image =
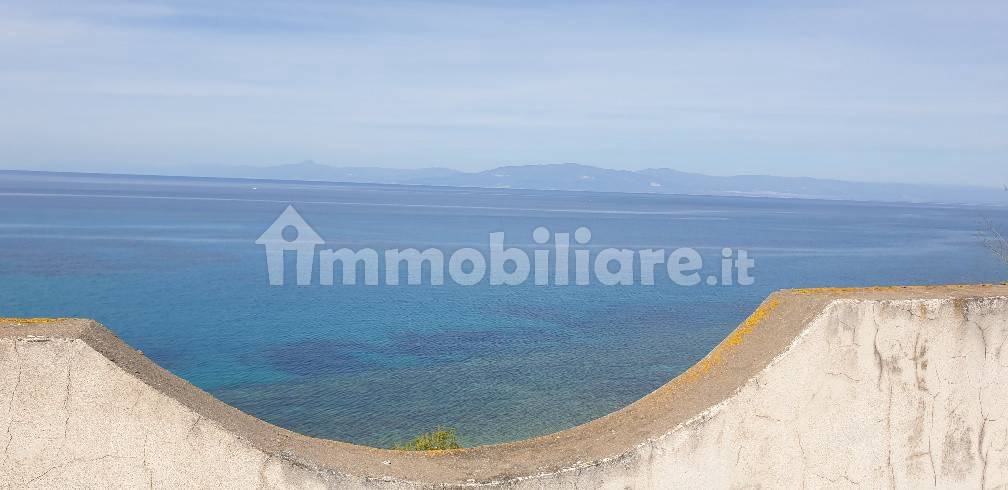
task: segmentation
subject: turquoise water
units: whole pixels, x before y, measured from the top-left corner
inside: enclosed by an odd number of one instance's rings
[[[1008,210],[992,208],[767,199],[467,189],[196,179],[0,173],[0,316],[74,316],[96,318],[159,364],[240,409],[278,425],[311,435],[385,447],[438,424],[457,427],[466,445],[505,441],[561,430],[610,412],[653,390],[701,358],[773,290],[786,287],[991,282],[1005,281],[1008,274],[975,237],[980,218],[988,217],[1008,229]],[[587,225],[592,231],[591,248],[698,248],[706,261],[705,271],[716,269],[721,247],[746,248],[756,260],[752,287],[678,286],[664,280],[653,286],[536,287],[530,282],[520,286],[377,286],[268,286],[263,248],[252,243],[288,204],[293,204],[333,248],[486,248],[489,232],[505,231],[509,244],[532,248],[531,232],[537,225],[563,232]]]

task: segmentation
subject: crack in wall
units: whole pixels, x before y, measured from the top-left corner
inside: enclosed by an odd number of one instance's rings
[[[268,489],[266,472],[267,466],[273,457],[273,455],[269,454],[265,457],[263,462],[260,466],[258,473],[259,484],[257,488],[264,489]]]
[[[861,481],[856,481],[851,479],[845,474],[841,474],[836,478],[831,478],[825,475],[818,473],[813,473],[814,475],[835,485],[835,484],[839,483],[841,479],[855,486],[860,486]]]
[[[853,382],[861,382],[861,379],[853,377],[846,373],[842,372],[837,372],[826,370],[822,371],[827,375],[839,377],[843,377]]]
[[[807,488],[807,468],[808,468],[806,452],[802,441],[800,432],[796,426],[794,430],[801,455],[802,469],[802,487],[803,489]]]
[[[66,381],[66,388],[63,407],[65,413],[64,426],[64,434],[63,438],[65,443],[68,437],[70,424],[71,412],[69,408],[70,402],[72,395],[72,370],[76,356],[72,356],[68,359]]]
[[[28,480],[25,485],[27,486],[43,478],[56,470],[60,470],[69,466],[81,463],[91,463],[101,461],[108,459],[137,459],[134,457],[127,457],[108,454],[97,457],[91,458],[73,458],[63,463],[51,466],[36,476]]]
[[[895,468],[893,464],[893,446],[892,417],[894,390],[893,382],[886,374],[884,360],[878,345],[878,339],[881,327],[878,322],[878,317],[881,313],[877,305],[873,305],[872,310],[869,315],[874,327],[873,344],[874,354],[878,371],[877,389],[882,392],[883,378],[887,379],[888,392],[886,404],[885,420],[886,440],[886,461],[885,466],[888,470],[891,488],[896,488],[896,479]]]
[[[153,490],[153,471],[150,469],[148,459],[148,451],[147,449],[149,437],[149,433],[144,433],[143,452],[143,461],[142,459],[143,468],[146,473],[148,477],[148,488]]]
[[[978,457],[981,462],[981,489],[986,488],[986,482],[988,463],[989,448],[985,448],[987,426],[988,422],[992,422],[998,420],[988,418],[983,406],[983,399],[984,385],[981,385],[978,390],[978,395],[977,400],[982,422],[981,423],[978,436],[978,447],[977,445]],[[986,366],[986,358],[985,363]]]
[[[930,413],[930,422],[928,432],[928,455],[932,471],[934,487],[937,487],[937,476],[932,447],[932,443],[934,426],[935,403],[938,395],[936,394],[932,397]]]
[[[872,318],[874,324],[875,330],[873,338],[873,346],[878,372],[877,388],[881,391],[882,389],[882,381],[884,370],[883,359],[880,351],[878,347],[878,335],[881,328],[874,316]]]
[[[9,422],[6,431],[7,440],[5,445],[4,454],[4,466],[9,461],[9,452],[13,437],[13,425],[15,421],[14,414],[14,409],[17,392],[23,379],[23,364],[20,360],[20,354],[17,348],[17,341],[12,342],[12,348],[14,352],[14,357],[17,359],[18,371],[15,384],[12,391],[8,406],[8,412]]]

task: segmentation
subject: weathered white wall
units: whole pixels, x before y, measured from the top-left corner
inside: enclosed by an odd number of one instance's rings
[[[1008,355],[1001,350],[1008,336],[1008,301],[1003,297],[883,301],[842,299],[832,302],[781,355],[728,399],[686,423],[611,460],[586,462],[582,467],[509,481],[505,486],[582,488],[875,487],[915,488],[924,486],[986,488],[1008,485]],[[353,466],[325,472],[290,462],[284,455],[269,455],[132,376],[78,339],[0,339],[0,487],[22,488],[119,487],[285,488],[391,486],[377,475],[355,475]],[[460,481],[456,475],[445,475],[446,481]]]
[[[800,488],[806,487],[995,488],[1008,483],[1008,358],[1002,349],[1008,336],[1008,305],[1003,297],[974,300],[878,301],[839,300],[831,304],[775,362],[744,386],[737,395],[657,440],[645,443],[623,458],[565,475],[538,479],[536,484],[572,484],[586,488],[714,488],[745,487]]]
[[[35,339],[28,341],[0,341],[0,429],[0,443],[4,447],[0,462],[0,487],[11,488],[322,488],[322,478],[265,454],[126,373],[82,341],[62,339]]]

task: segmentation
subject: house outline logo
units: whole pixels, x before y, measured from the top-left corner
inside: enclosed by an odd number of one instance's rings
[[[471,286],[484,283],[489,276],[489,286],[517,286],[532,278],[537,286],[587,286],[593,279],[606,286],[655,285],[655,270],[661,265],[672,283],[683,286],[702,284],[710,286],[749,286],[756,280],[749,273],[757,262],[743,249],[722,248],[720,255],[720,276],[711,273],[703,282],[703,258],[697,250],[689,247],[680,247],[668,253],[663,249],[620,249],[609,247],[593,252],[589,245],[591,230],[583,226],[576,229],[573,234],[562,232],[553,233],[543,225],[534,229],[531,240],[537,244],[530,255],[525,248],[505,246],[505,232],[490,232],[489,237],[489,259],[483,250],[467,247],[446,251],[433,247],[421,250],[415,247],[378,250],[367,247],[355,250],[348,248],[316,250],[326,243],[292,205],[288,205],[254,243],[264,245],[270,286],[284,286],[286,251],[296,252],[296,285],[311,286],[317,253],[319,263],[319,285],[358,285],[362,271],[365,285],[379,285],[381,270],[385,270],[385,285],[397,286],[403,283],[401,277],[405,271],[407,285],[423,285],[425,275],[430,286],[444,286],[445,272],[457,286]],[[335,281],[337,273],[342,273],[342,281]],[[642,271],[638,279],[634,270]],[[508,271],[508,262],[514,266]],[[612,271],[613,263],[619,267]]]
[[[296,262],[297,285],[310,285],[312,276],[316,246],[326,243],[321,236],[310,226],[292,205],[288,205],[280,215],[262,234],[254,243],[265,246],[269,279],[270,285],[283,285],[285,272],[284,257],[284,251],[295,251],[297,255]],[[283,232],[289,227],[296,231],[296,237],[290,240],[284,239]]]

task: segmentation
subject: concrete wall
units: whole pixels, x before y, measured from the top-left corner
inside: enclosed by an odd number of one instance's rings
[[[223,404],[154,365],[98,324],[84,320],[0,320],[0,488],[138,487],[260,488],[406,488],[436,485],[465,486],[495,485],[520,488],[821,487],[945,487],[994,488],[1008,484],[1008,353],[1001,352],[1008,335],[1008,286],[789,291],[776,293],[701,363],[633,405],[588,424],[542,438],[495,446],[430,453],[402,453],[309,438],[264,423]]]
[[[754,485],[775,488],[823,487],[992,488],[1008,484],[1008,369],[1001,351],[1008,327],[1008,303],[1002,298],[955,303],[949,300],[881,302],[840,300],[831,304],[775,362],[744,385],[738,393],[655,441],[641,446],[607,471],[599,471],[598,481],[629,482],[638,487],[667,487],[672,484],[695,488],[723,488]],[[576,480],[589,486],[594,474]]]

